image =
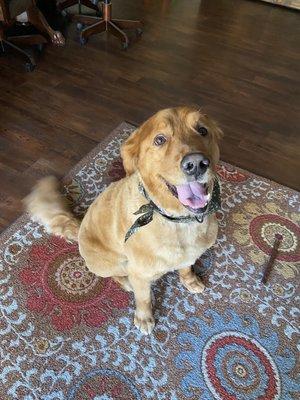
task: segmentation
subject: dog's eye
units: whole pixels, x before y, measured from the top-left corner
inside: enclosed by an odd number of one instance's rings
[[[156,136],[154,140],[154,144],[157,146],[161,146],[166,143],[167,140],[165,136],[161,134],[160,134]]]
[[[197,132],[202,136],[206,136],[208,133],[207,127],[206,129],[204,126],[199,125],[199,126],[196,127]]]

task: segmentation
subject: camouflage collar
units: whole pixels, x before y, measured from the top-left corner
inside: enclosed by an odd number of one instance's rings
[[[149,203],[141,206],[134,214],[135,215],[142,214],[134,223],[127,232],[125,236],[125,242],[129,239],[131,235],[135,233],[139,228],[150,223],[153,219],[154,212],[158,213],[165,218],[173,222],[180,223],[186,223],[195,222],[202,223],[205,216],[209,215],[215,212],[221,208],[220,187],[218,180],[219,179],[215,179],[214,184],[211,200],[210,201],[201,214],[187,216],[175,217],[168,215],[151,200],[144,187],[140,182],[139,186],[139,190],[143,195],[149,202]]]

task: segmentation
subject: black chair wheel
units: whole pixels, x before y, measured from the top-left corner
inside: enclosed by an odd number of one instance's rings
[[[25,71],[28,72],[33,72],[35,68],[35,64],[31,63],[32,62],[27,62],[26,64],[25,62],[24,68],[25,66]]]
[[[137,36],[141,36],[143,33],[143,29],[139,28],[137,28],[136,31]]]
[[[68,12],[66,10],[62,10],[61,13],[61,14],[63,17],[67,17],[68,16]]]
[[[44,48],[44,44],[41,43],[37,45],[37,50],[40,52],[42,52]]]
[[[88,40],[88,39],[81,36],[80,35],[79,41],[82,46],[86,44]]]
[[[122,42],[122,46],[123,50],[127,50],[129,46],[129,43],[127,42]]]
[[[83,23],[79,22],[76,24],[76,27],[78,31],[82,31],[85,27],[85,25]]]

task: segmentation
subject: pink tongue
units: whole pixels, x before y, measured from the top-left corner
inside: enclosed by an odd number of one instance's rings
[[[204,188],[200,183],[196,182],[192,182],[182,185],[176,186],[178,197],[181,203],[190,207],[194,209],[201,208],[202,208],[206,205],[208,197]]]

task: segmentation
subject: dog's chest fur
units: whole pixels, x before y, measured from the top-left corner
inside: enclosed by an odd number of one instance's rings
[[[139,251],[134,253],[137,257],[137,262],[142,262],[148,265],[147,275],[158,275],[163,274],[169,271],[175,270],[193,265],[198,257],[200,257],[216,240],[218,227],[215,216],[211,215],[206,218],[201,224],[197,222],[193,223],[177,223],[166,220],[162,217],[158,216],[146,227],[142,227],[133,240],[143,240],[145,246],[143,253]]]

